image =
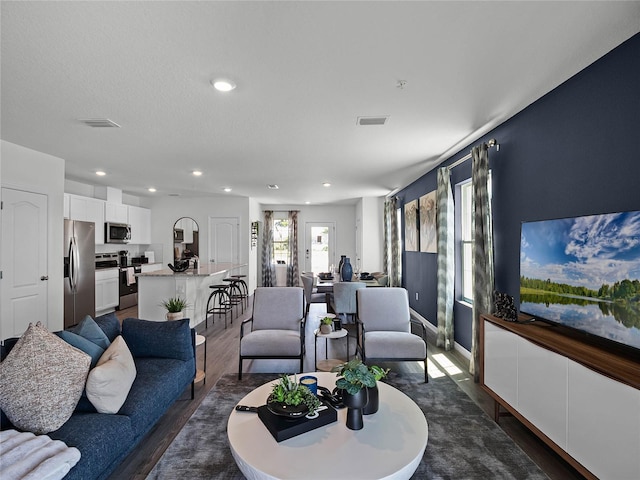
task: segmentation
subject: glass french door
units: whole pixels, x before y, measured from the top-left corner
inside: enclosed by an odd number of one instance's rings
[[[317,273],[329,271],[331,265],[336,265],[335,252],[335,222],[307,222],[305,225],[305,271]]]

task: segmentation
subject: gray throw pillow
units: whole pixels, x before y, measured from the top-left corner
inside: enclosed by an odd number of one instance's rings
[[[71,346],[39,324],[31,324],[5,359],[0,365],[0,407],[16,428],[38,434],[44,434],[58,429],[70,418],[83,391],[91,359],[88,355]]]

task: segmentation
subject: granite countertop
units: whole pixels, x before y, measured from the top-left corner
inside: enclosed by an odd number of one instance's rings
[[[136,274],[137,277],[155,277],[178,276],[199,276],[204,277],[229,272],[235,269],[246,266],[246,264],[218,263],[205,263],[199,265],[197,269],[190,268],[183,272],[174,272],[168,268],[151,272],[148,272]]]

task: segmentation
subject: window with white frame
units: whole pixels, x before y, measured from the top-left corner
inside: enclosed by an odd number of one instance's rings
[[[286,263],[288,258],[289,242],[289,222],[288,218],[273,218],[273,255],[275,263]]]
[[[458,273],[461,275],[461,291],[460,300],[473,304],[473,253],[472,249],[473,237],[473,194],[472,181],[468,180],[460,185],[460,196],[459,200],[460,210],[460,226],[461,230],[459,238],[460,264]],[[488,184],[489,197],[491,198],[492,185],[491,184],[491,175],[489,175]]]

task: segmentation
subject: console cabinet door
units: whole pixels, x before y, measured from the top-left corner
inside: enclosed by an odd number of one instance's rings
[[[518,411],[558,445],[566,450],[567,396],[567,377],[568,359],[536,345],[518,336],[519,341],[518,360]]]
[[[569,359],[568,408],[568,441],[567,452],[598,477],[604,479],[623,480],[640,478],[640,391],[597,373]]]
[[[518,343],[519,337],[491,323],[484,321],[485,336],[484,359],[484,383],[507,403],[513,406],[518,406]]]

